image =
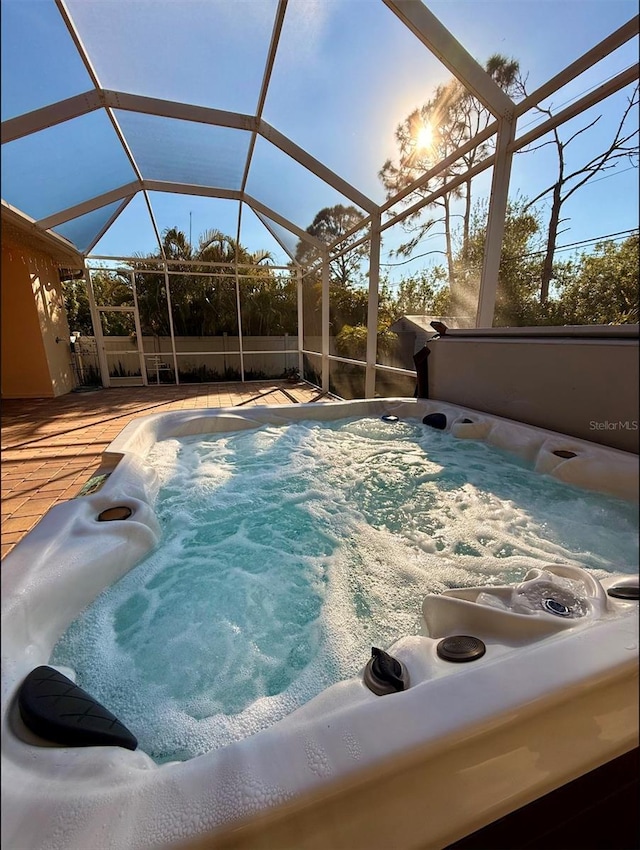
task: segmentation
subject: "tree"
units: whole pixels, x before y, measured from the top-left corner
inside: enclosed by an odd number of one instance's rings
[[[435,315],[434,307],[441,292],[446,287],[447,275],[446,271],[441,265],[437,265],[400,280],[394,306],[394,320],[403,315]]]
[[[364,219],[364,214],[353,206],[335,205],[337,206],[324,208],[318,212],[313,221],[305,231],[327,246],[340,239]],[[362,281],[361,262],[368,253],[367,243],[364,243],[351,251],[346,252],[330,262],[330,273],[332,281],[345,287],[354,285]],[[300,265],[309,266],[318,260],[320,255],[315,246],[303,240],[299,240],[296,252],[296,260]],[[340,247],[348,247],[361,237],[363,233],[356,233],[343,240]]]
[[[431,99],[410,114],[396,129],[396,139],[399,149],[397,162],[388,159],[378,173],[389,198],[408,186],[423,173],[431,168],[488,126],[494,120],[492,115],[456,78],[448,83],[437,87]],[[403,226],[412,237],[397,249],[397,254],[409,256],[417,244],[438,224],[443,223],[445,242],[445,254],[450,288],[455,300],[455,279],[453,229],[453,201],[458,198],[464,202],[462,237],[462,257],[466,256],[470,230],[472,203],[471,179],[467,179],[463,184],[443,195],[431,205],[442,210],[439,216],[423,220],[423,208],[405,218]],[[441,188],[454,177],[465,173],[488,154],[493,143],[488,141],[477,146],[405,198],[402,203],[407,206]],[[489,58],[485,67],[497,84],[510,95],[521,90],[518,61],[496,54]]]
[[[366,359],[367,341],[368,335],[366,326],[360,325],[356,326],[344,325],[336,337],[336,347],[339,353],[345,357],[362,360]],[[378,358],[392,351],[397,340],[397,335],[386,328],[379,326],[377,336],[377,352]]]
[[[524,198],[508,201],[505,219],[505,225],[498,279],[494,320],[494,326],[518,326],[539,324],[541,319],[538,298],[539,278],[541,263],[539,251],[539,234],[541,226],[539,217]],[[474,206],[466,257],[458,256],[456,261],[459,266],[459,278],[464,278],[464,300],[469,305],[476,305],[483,263],[488,207],[488,200],[482,200]]]
[[[625,159],[637,167],[638,161],[638,128],[630,129],[628,125],[628,119],[637,112],[639,89],[637,85],[628,101],[616,130],[608,147],[578,167],[569,167],[566,157],[567,148],[582,134],[594,126],[603,116],[597,117],[562,141],[558,127],[551,132],[554,138],[528,150],[537,150],[552,144],[557,152],[558,170],[556,179],[529,202],[531,206],[551,193],[551,208],[547,231],[546,248],[540,279],[540,303],[545,305],[549,297],[549,288],[553,275],[553,265],[560,225],[563,221],[561,217],[562,207],[575,192],[601,172],[614,168],[621,159]],[[538,111],[550,117],[552,113],[550,108],[535,107]]]
[[[249,336],[263,336],[293,334],[297,334],[297,286],[296,279],[290,275],[282,276],[271,275],[267,278],[255,279],[244,279],[241,283],[242,333]]]
[[[638,301],[639,247],[639,237],[637,233],[618,244],[610,240],[598,243],[593,254],[583,254],[580,259],[577,272],[569,282],[562,288],[560,301],[562,321],[566,324],[606,324],[639,323]]]
[[[91,278],[96,304],[118,307],[123,306],[133,306],[133,295],[129,277],[121,272],[104,269],[93,272]],[[67,317],[70,329],[88,336],[93,335],[93,325],[87,292],[87,286],[84,279],[64,281],[63,287]],[[105,335],[126,336],[130,334],[133,328],[131,316],[123,312],[100,312],[102,330]]]
[[[184,264],[172,264],[170,281],[172,318],[176,336],[206,336],[238,333],[237,304],[235,270],[224,265],[238,263],[240,273],[250,273],[251,277],[242,279],[243,295],[250,289],[255,293],[263,285],[272,283],[272,273],[268,265],[272,257],[265,251],[250,252],[234,239],[215,229],[205,231],[199,238],[196,246],[191,245],[183,232],[173,226],[162,233],[164,255],[170,260],[185,260]],[[145,272],[136,274],[140,315],[143,332],[159,336],[170,336],[170,330],[164,273]],[[140,263],[134,263],[135,270],[153,265],[153,261],[163,258],[159,251],[140,259]],[[219,263],[221,267],[212,271],[208,263]],[[266,314],[260,326],[264,329],[268,318]],[[245,326],[244,333],[251,332]]]
[[[86,284],[84,280],[68,280],[63,282],[63,292],[66,312],[69,326],[72,333],[76,332],[86,336],[91,336],[93,333],[93,328],[88,298],[86,288]]]
[[[365,277],[361,263],[368,255],[368,246],[365,242],[329,262],[330,288],[330,318],[331,334],[337,337],[344,325],[358,326],[367,324],[368,292],[362,287]],[[328,245],[343,237],[363,220],[364,214],[353,206],[338,205],[320,210],[307,230],[309,234]],[[320,272],[316,271],[305,278],[303,303],[305,336],[321,336],[321,321],[322,286]],[[303,266],[310,266],[321,257],[319,251],[310,243],[300,240],[296,252],[296,260]],[[340,247],[348,247],[362,237],[362,231],[345,237]]]

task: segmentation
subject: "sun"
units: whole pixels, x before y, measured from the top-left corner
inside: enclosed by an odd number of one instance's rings
[[[419,128],[416,134],[415,141],[417,150],[424,150],[431,147],[433,143],[433,139],[434,135],[432,126],[430,124],[426,123]]]

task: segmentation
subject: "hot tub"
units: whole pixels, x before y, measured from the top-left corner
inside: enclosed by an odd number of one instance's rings
[[[393,835],[398,848],[409,834],[425,846],[442,847],[638,745],[637,602],[607,593],[613,585],[631,586],[629,574],[598,579],[578,566],[553,565],[530,572],[514,585],[455,588],[423,599],[424,633],[403,636],[386,649],[406,670],[408,688],[381,696],[370,691],[360,674],[330,687],[286,717],[261,732],[184,762],[158,765],[144,752],[114,747],[66,747],[45,742],[26,730],[16,706],[16,695],[26,676],[36,667],[49,664],[53,647],[70,622],[103,590],[131,569],[159,541],[160,529],[152,507],[157,482],[144,457],[155,442],[173,437],[234,431],[300,420],[330,420],[356,416],[436,417],[437,425],[460,439],[482,440],[514,453],[558,480],[628,500],[638,497],[638,457],[453,405],[408,398],[268,408],[180,412],[147,416],[129,424],[104,453],[112,472],[97,491],[53,508],[3,562],[2,613],[2,793],[4,842],[10,848],[160,848],[241,822],[245,818],[325,792],[367,785],[370,801],[383,788],[396,790],[376,812],[375,836]],[[452,635],[478,640],[472,664],[450,656]],[[97,516],[116,505],[130,509],[128,519],[99,523]],[[352,830],[370,820],[369,805],[347,815]]]

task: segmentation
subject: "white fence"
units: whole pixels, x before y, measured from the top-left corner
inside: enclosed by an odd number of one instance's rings
[[[175,337],[176,357],[180,381],[185,383],[221,380],[239,380],[241,371],[240,338],[236,336],[223,335],[206,337]],[[282,377],[286,372],[298,368],[298,337],[294,335],[276,336],[246,336],[242,338],[244,375],[246,379]],[[142,383],[136,336],[105,336],[104,341],[111,384]],[[175,367],[170,337],[143,336],[142,342],[148,383],[175,383]],[[79,384],[101,383],[97,343],[93,336],[77,337],[74,347],[74,363]],[[400,333],[394,349],[382,358],[383,365],[412,369],[413,336]],[[304,343],[305,350],[318,353],[307,358],[309,366],[320,373],[322,338],[305,336]],[[333,335],[329,342],[330,355],[339,355]],[[333,363],[332,373],[341,367]]]
[[[179,373],[199,379],[195,376],[216,373],[222,377],[232,372],[240,373],[240,341],[238,336],[223,335],[207,337],[175,337],[176,356]],[[242,337],[244,369],[249,376],[280,377],[287,370],[298,368],[298,337],[289,335],[264,337]],[[110,336],[103,338],[110,375],[114,381],[140,375],[140,360],[136,339],[128,336]],[[171,381],[175,380],[173,352],[170,337],[143,336],[142,343],[149,382],[163,381],[163,375],[171,376]],[[77,339],[74,346],[75,361],[80,383],[84,383],[88,376],[93,377],[100,372],[96,341],[94,337],[85,336]]]

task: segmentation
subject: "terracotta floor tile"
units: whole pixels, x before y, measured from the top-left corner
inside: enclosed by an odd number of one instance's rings
[[[33,482],[29,482],[28,480],[22,480],[16,482],[11,488],[11,492],[28,492],[33,491],[34,487]],[[7,488],[3,487],[3,492],[7,492]]]
[[[17,473],[19,472],[11,473],[4,473],[3,471],[2,477],[2,481],[8,484],[11,482],[15,482],[24,480],[26,473]]]
[[[67,501],[76,497],[81,489],[82,485],[74,485],[66,490],[58,497],[57,502]]]
[[[79,467],[65,467],[64,469],[52,476],[50,483],[51,486],[57,485],[62,487],[66,487],[69,480],[73,478],[76,473],[75,470]]]
[[[2,535],[3,540],[5,535],[15,532],[22,532],[24,533],[30,530],[39,518],[36,514],[35,516],[29,516],[11,517],[2,523],[0,528]],[[40,515],[44,515],[44,511],[40,514]]]
[[[56,498],[50,498],[44,499],[36,498],[25,501],[13,514],[13,517],[17,519],[24,517],[39,517],[45,514],[54,503]]]
[[[41,486],[45,486],[49,482],[49,478],[40,477],[38,473],[38,477],[28,478],[26,479],[25,483],[29,484],[33,488],[39,490]]]
[[[2,497],[1,504],[3,513],[11,513],[19,507],[25,500],[24,496],[9,495],[6,498]]]
[[[26,532],[22,531],[18,532],[14,531],[5,531],[3,526],[2,535],[2,543],[10,544],[14,545],[20,541],[24,536]]]
[[[58,481],[58,479],[54,479],[53,481],[48,481],[44,484],[39,487],[39,493],[55,493],[66,489],[65,481]]]

